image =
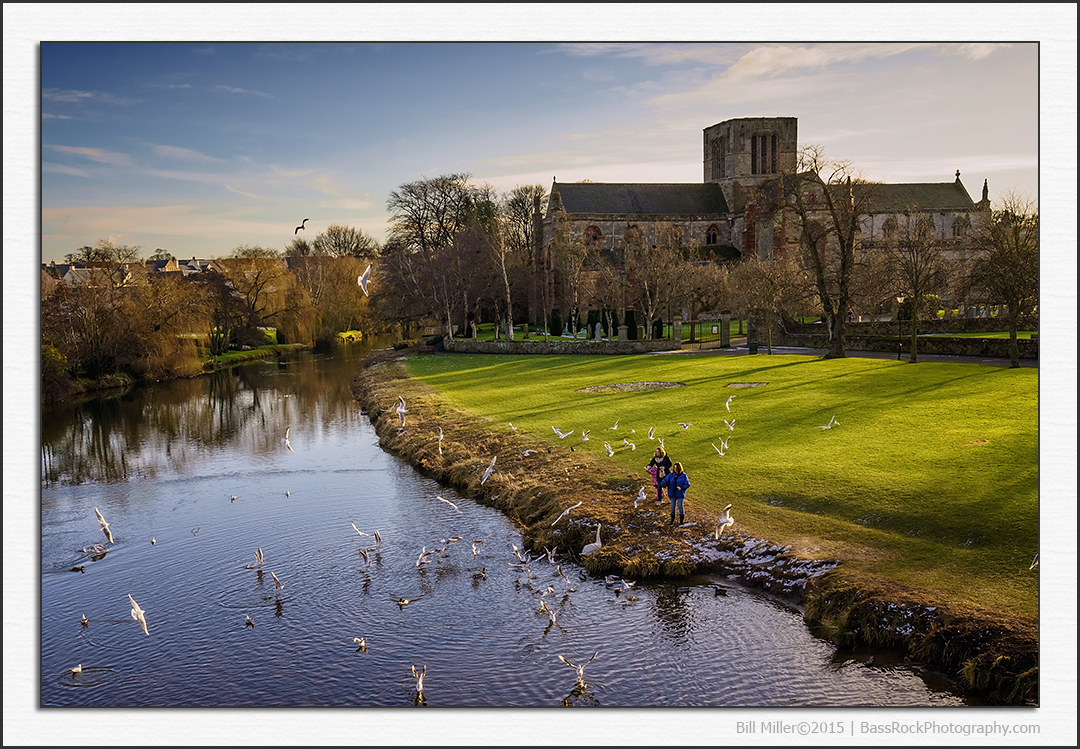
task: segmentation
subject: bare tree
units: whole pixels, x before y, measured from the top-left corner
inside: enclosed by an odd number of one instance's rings
[[[1004,197],[1001,206],[979,220],[973,230],[970,246],[975,255],[975,272],[977,280],[990,296],[1006,307],[1010,336],[1010,358],[1012,367],[1019,367],[1019,355],[1016,340],[1017,329],[1020,316],[1037,309],[1039,297],[1039,216],[1036,204],[1028,197],[1010,193]]]
[[[643,234],[633,233],[627,235],[625,264],[628,288],[632,289],[635,300],[645,314],[646,338],[651,340],[653,323],[659,313],[672,301],[672,296],[685,276],[687,267],[680,246],[678,229],[668,224],[659,224],[656,228],[655,242],[651,246]]]
[[[801,304],[807,291],[801,265],[796,258],[786,254],[765,260],[755,255],[750,256],[739,265],[735,271],[740,286],[747,295],[751,308],[759,312],[764,319],[768,352],[772,354],[773,333],[778,319],[788,310]]]
[[[378,242],[372,237],[361,230],[353,227],[337,224],[331,224],[324,232],[318,233],[310,245],[312,254],[326,255],[335,258],[347,257],[362,258],[369,258],[377,256],[379,252]]]
[[[578,330],[578,321],[581,303],[587,296],[585,269],[595,257],[595,248],[588,238],[574,233],[565,212],[559,211],[554,216],[554,235],[556,262],[561,269],[564,285],[565,301],[570,310],[570,320],[571,332],[576,340]]]
[[[686,292],[684,298],[686,306],[690,314],[691,332],[690,340],[694,340],[696,333],[696,324],[699,314],[717,310],[731,298],[729,281],[730,271],[726,266],[712,262],[694,263],[685,276],[684,288]]]
[[[943,241],[936,229],[932,216],[913,206],[898,217],[897,228],[884,243],[891,263],[895,287],[911,300],[910,363],[916,363],[918,342],[917,333],[919,313],[928,294],[941,290],[947,281],[948,267],[942,255]]]
[[[64,259],[69,263],[77,263],[92,266],[120,265],[139,261],[141,250],[140,246],[118,245],[108,239],[103,239],[96,242],[94,246],[84,246],[79,248],[74,252],[66,254]]]
[[[794,222],[800,234],[805,263],[812,271],[830,342],[825,358],[845,357],[845,321],[853,299],[853,274],[856,264],[855,251],[861,231],[861,218],[871,213],[875,196],[873,184],[854,175],[850,162],[827,161],[820,146],[811,146],[800,149],[797,173],[782,177],[788,204],[794,211]]]

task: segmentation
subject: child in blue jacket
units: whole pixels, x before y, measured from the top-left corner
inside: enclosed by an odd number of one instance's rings
[[[672,472],[665,476],[660,485],[667,489],[671,502],[671,515],[670,524],[674,524],[676,505],[678,508],[680,525],[684,522],[684,514],[683,501],[690,484],[688,477],[683,471],[681,463],[676,461],[672,468]]]

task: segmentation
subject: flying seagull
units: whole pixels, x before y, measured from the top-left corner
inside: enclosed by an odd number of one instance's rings
[[[732,395],[727,399],[726,403],[726,407],[728,412],[732,411],[731,410],[731,402],[735,396],[736,395]]]
[[[511,423],[513,422],[508,422],[508,425],[511,431],[517,431],[517,427],[513,427],[515,426]]]
[[[405,401],[403,397],[399,395],[399,403],[395,411],[399,416],[401,428],[405,426],[405,414],[407,413]]]
[[[1039,564],[1039,553],[1037,552],[1032,561],[1029,567],[1029,570],[1033,570],[1037,568]]]
[[[714,535],[715,540],[719,540],[724,530],[734,525],[734,521],[730,514],[732,504],[728,504],[724,509],[719,519],[718,519]]]
[[[564,432],[557,428],[552,426],[553,431],[558,435],[561,440],[573,434],[574,430],[571,430],[567,432]]]
[[[368,296],[368,286],[370,279],[371,264],[369,264],[361,276],[358,277],[358,284],[364,292],[365,296]]]
[[[412,673],[416,681],[416,690],[419,694],[423,692],[423,681],[426,674],[426,664],[418,674],[414,664],[412,667]]]
[[[563,511],[556,519],[552,524],[552,527],[557,523],[572,510],[580,506],[583,503],[580,501]]]
[[[261,547],[258,547],[255,553],[256,561],[256,567],[262,567],[264,560],[264,555]]]
[[[733,431],[734,427],[735,419],[732,419],[730,422],[725,419],[724,421],[725,425],[727,425],[729,429],[729,431]]]
[[[87,627],[89,625],[89,621],[87,617],[83,614],[81,619],[80,622],[83,627]]]
[[[245,615],[245,626],[248,627],[254,627],[254,620],[249,615]]]
[[[583,430],[582,435],[582,441],[589,441],[589,435],[591,432],[591,430]]]
[[[489,466],[486,470],[481,480],[481,485],[483,485],[490,476],[493,470],[497,457],[498,456],[494,456]]]
[[[307,220],[309,220],[308,218],[304,218],[300,226],[297,226],[295,230],[294,231],[294,235],[296,235],[300,230],[304,230],[306,229],[305,225]]]
[[[839,422],[835,420],[835,416],[833,416],[827,425],[814,427],[816,428],[825,430],[830,429],[834,426],[839,425]]]
[[[639,503],[640,502],[646,499],[646,489],[644,485],[643,485],[640,490],[636,498],[635,497],[634,507],[637,508]]]
[[[354,523],[350,521],[350,523],[360,538],[366,537],[370,535],[360,531],[359,530],[355,525]]]
[[[362,638],[354,638],[353,642],[358,644],[357,652],[362,651],[366,652],[367,649],[366,644],[366,638],[360,637]]]
[[[286,447],[295,454],[295,452],[291,446],[289,438],[290,427],[286,429],[286,433],[281,439],[281,444]]]
[[[578,678],[578,683],[584,685],[583,673],[585,666],[598,656],[598,652],[597,650],[590,659],[581,665],[576,665],[560,654],[558,656],[560,660],[573,668],[577,670]]]
[[[449,505],[454,509],[460,513],[462,512],[457,506],[457,505],[450,501],[442,497],[437,495],[435,498]]]
[[[648,433],[648,439],[653,441],[654,437],[654,428],[650,426]]]
[[[94,510],[98,520],[100,528],[104,533],[108,539],[109,543],[115,543],[108,522],[106,522],[104,518],[97,508],[95,506]]]
[[[609,443],[605,442],[604,443],[605,451],[609,457],[612,457],[614,454],[613,448],[611,447]]]
[[[275,595],[280,594],[284,587],[284,585],[276,575],[271,571],[271,575],[274,581],[275,587]]]
[[[721,458],[722,457],[726,454],[714,444],[710,443],[714,448],[714,449],[718,454]]]
[[[442,455],[442,442],[444,438],[443,431],[441,427],[440,427],[438,444],[439,454]]]
[[[684,430],[688,429],[688,428],[693,425],[691,423],[679,422],[678,425]]]
[[[617,431],[619,423],[618,419],[613,426],[606,429],[610,430]]]
[[[148,635],[147,623],[145,617],[145,610],[141,609],[137,604],[129,593],[128,597],[132,606],[131,613],[132,618],[137,620],[140,624],[145,635]]]

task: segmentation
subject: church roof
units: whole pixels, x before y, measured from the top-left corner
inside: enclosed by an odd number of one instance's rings
[[[955,182],[937,183],[879,183],[867,185],[855,185],[853,189],[865,188],[874,190],[873,202],[876,210],[884,212],[897,211],[913,208],[921,209],[975,211],[976,206],[958,178]]]
[[[553,184],[553,193],[557,191],[562,208],[569,214],[640,215],[708,215],[729,213],[726,203],[717,184],[669,183],[587,183]]]

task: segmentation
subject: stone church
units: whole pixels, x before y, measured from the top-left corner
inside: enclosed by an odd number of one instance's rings
[[[759,216],[755,200],[761,188],[796,170],[798,151],[797,117],[731,118],[703,130],[703,183],[552,183],[546,212],[537,218],[531,310],[556,306],[555,234],[557,221],[565,235],[621,257],[630,238],[653,244],[660,226],[676,229],[683,247],[698,248],[702,260],[734,260],[754,254],[766,259],[798,248],[799,234],[786,212]],[[974,203],[957,173],[953,182],[874,184],[873,211],[862,217],[863,246],[886,237],[896,225],[895,216],[914,207],[932,217],[942,236],[961,240],[975,213],[989,209],[988,186],[984,180],[981,201]]]

